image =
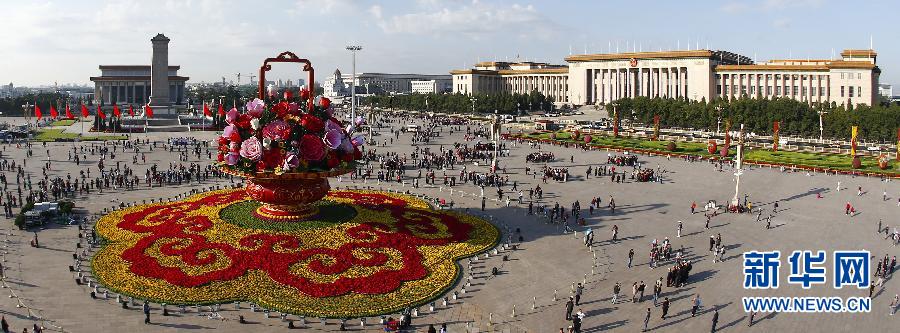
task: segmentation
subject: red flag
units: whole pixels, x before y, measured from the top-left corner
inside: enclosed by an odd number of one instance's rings
[[[65,110],[66,114],[66,118],[68,119],[72,119],[74,118],[72,113],[71,112],[69,105],[67,103]]]
[[[129,115],[132,117],[134,117],[134,114],[133,105],[129,105]]]
[[[218,115],[220,116],[224,116],[225,114],[225,112],[222,104],[219,104],[218,109]]]
[[[81,114],[82,118],[86,118],[89,116],[89,112],[87,107],[83,104],[81,106]]]
[[[38,105],[36,104],[35,103],[34,112],[34,113],[37,119],[40,120],[42,117],[42,113]]]
[[[203,111],[205,116],[212,116],[211,112],[209,108],[208,104],[204,103],[203,107]]]
[[[145,113],[148,118],[152,118],[153,116],[153,111],[149,104],[146,107],[146,111]]]
[[[102,119],[106,119],[106,115],[105,114],[102,110],[102,109],[98,104],[97,109],[97,115]]]
[[[121,112],[118,106],[116,105],[114,105],[113,112],[115,117],[121,117]]]
[[[58,113],[54,106],[52,105],[51,104],[50,110],[50,114],[52,118],[56,118],[58,117]]]

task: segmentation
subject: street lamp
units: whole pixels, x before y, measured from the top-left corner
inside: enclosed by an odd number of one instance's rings
[[[518,103],[517,104],[517,114],[518,116],[522,116],[522,114],[520,106],[522,104]]]
[[[741,124],[738,141],[737,147],[737,151],[735,169],[735,183],[736,183],[734,196],[732,200],[732,206],[736,206],[739,204],[740,178],[743,172],[742,167],[743,151],[745,139],[744,124]]]
[[[717,116],[717,128],[716,135],[719,135],[720,131],[721,115],[722,106],[716,106]]]
[[[819,105],[818,110],[819,119],[819,123],[820,137],[819,136],[820,143],[824,143],[823,136],[824,131],[823,120],[823,115],[826,113],[821,105]]]
[[[356,70],[355,66],[356,52],[362,50],[362,47],[358,45],[351,45],[346,46],[346,50],[351,51],[352,55],[352,62],[351,85],[351,122],[356,118],[356,100],[355,96],[356,78]],[[311,85],[313,83],[308,83]]]
[[[473,97],[470,99],[472,103],[472,113],[474,116],[475,112],[475,103],[477,100],[477,98]]]

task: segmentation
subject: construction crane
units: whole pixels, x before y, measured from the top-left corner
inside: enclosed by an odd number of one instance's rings
[[[240,84],[241,73],[236,73],[235,75],[237,78],[237,85],[241,85]]]
[[[250,83],[252,86],[254,82],[254,78],[258,77],[252,73],[248,73],[247,75],[249,78]]]

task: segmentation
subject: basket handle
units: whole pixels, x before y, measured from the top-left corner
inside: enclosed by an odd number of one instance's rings
[[[314,70],[309,60],[300,58],[290,51],[286,51],[273,58],[267,58],[260,68],[259,75],[258,95],[260,99],[265,99],[265,75],[267,71],[271,70],[271,63],[300,63],[304,64],[302,71],[309,72],[307,86],[310,91],[307,103],[308,103],[308,110],[313,110],[314,106],[314,91],[308,87],[313,87],[314,81]]]

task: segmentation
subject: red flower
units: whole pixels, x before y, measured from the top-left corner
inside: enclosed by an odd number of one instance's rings
[[[235,122],[235,123],[239,128],[244,129],[248,129],[252,126],[250,126],[250,122],[252,118],[250,115],[246,114],[241,114]]]
[[[266,167],[266,164],[262,161],[258,161],[256,167],[257,167],[257,171],[264,171]]]
[[[301,138],[300,145],[300,149],[301,149],[299,157],[307,161],[318,161],[322,159],[325,155],[325,149],[324,145],[322,141],[319,137],[313,135],[307,134]]]
[[[310,93],[306,88],[302,88],[301,90],[300,88],[299,95],[301,100],[305,100],[309,98]]]
[[[333,155],[335,154],[328,154],[330,155],[327,161],[327,165],[329,168],[333,168],[337,166],[340,162],[340,160]]]
[[[269,150],[264,151],[262,159],[266,166],[271,167],[269,168],[274,168],[281,165],[283,160],[283,153],[282,149],[278,148],[273,148]]]
[[[286,90],[283,94],[284,99],[287,100],[291,100],[293,98],[293,94],[290,90]]]
[[[224,160],[224,155],[223,153],[219,153],[218,155],[217,153],[217,161],[219,162],[223,162]]]
[[[283,101],[281,102],[276,104],[272,107],[272,111],[280,118],[282,118],[289,113],[289,105],[287,102]],[[289,91],[286,91],[285,94],[289,94]]]
[[[342,156],[342,160],[346,162],[350,162],[354,160],[354,154],[347,153],[343,153]]]
[[[304,114],[301,118],[301,123],[307,131],[315,133],[320,133],[324,128],[324,122],[320,119],[310,114]]]
[[[239,135],[238,131],[234,131],[229,139],[230,139],[231,142],[235,142],[239,143],[241,140],[240,133]],[[248,121],[248,125],[249,127],[249,123]]]
[[[279,140],[288,140],[291,135],[291,126],[287,122],[280,120],[275,120],[266,125],[262,130],[263,137],[278,141]]]
[[[327,97],[322,97],[320,100],[320,106],[325,109],[326,109],[330,106],[331,102],[330,99],[326,98]]]

